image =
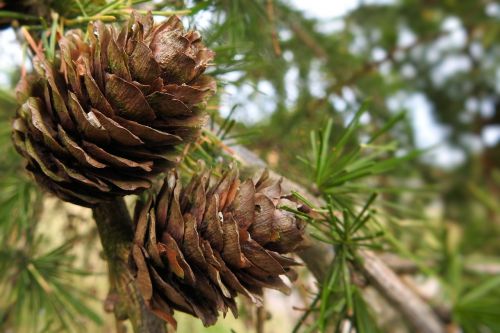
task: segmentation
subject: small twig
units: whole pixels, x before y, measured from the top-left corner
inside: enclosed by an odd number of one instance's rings
[[[44,57],[41,47],[41,44],[37,44],[28,31],[25,27],[21,27],[21,32],[28,44],[35,53],[37,57],[38,57],[41,59],[45,58]]]
[[[300,24],[295,21],[290,21],[290,27],[294,33],[305,45],[311,49],[318,58],[323,59],[328,59],[328,54],[320,44],[306,31],[303,28]]]
[[[266,11],[267,9],[267,15],[270,22],[271,34],[271,38],[275,55],[279,57],[282,53],[278,36],[276,29],[274,9],[273,0],[267,0]]]
[[[180,16],[187,15],[191,13],[191,9],[185,9],[183,10],[163,11],[151,11],[152,15],[163,16],[171,16],[176,15]],[[145,10],[141,10],[125,8],[126,9],[121,9],[113,11],[113,12],[117,12],[123,14],[131,14],[132,12],[136,12],[142,14],[146,14],[150,11]]]
[[[297,322],[292,331],[292,333],[297,333],[313,310],[320,299],[321,294],[320,296],[319,292],[314,299]]]
[[[116,17],[111,15],[100,15],[96,16],[81,16],[71,19],[64,19],[63,17],[62,22],[66,25],[70,25],[68,26],[80,24],[88,22],[97,21],[108,22],[112,22],[116,21]]]
[[[264,326],[265,328],[265,322],[267,319],[267,312],[265,304],[265,297],[263,297],[262,300],[262,305],[256,308],[256,333],[264,333],[265,331]]]

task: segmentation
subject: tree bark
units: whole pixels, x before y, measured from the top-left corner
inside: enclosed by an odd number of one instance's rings
[[[123,198],[117,198],[114,201],[100,204],[93,209],[93,215],[97,225],[104,252],[108,265],[110,287],[110,291],[105,306],[108,311],[114,312],[117,322],[117,331],[121,321],[129,319],[135,333],[167,333],[166,325],[149,310],[136,287],[133,277],[128,268],[128,258],[133,239],[134,231],[133,225],[128,211]]]

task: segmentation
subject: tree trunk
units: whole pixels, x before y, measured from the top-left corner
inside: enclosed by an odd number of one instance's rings
[[[117,322],[117,330],[120,331],[119,327],[123,320],[130,319],[133,329],[135,333],[167,333],[166,325],[150,311],[148,310],[144,301],[136,287],[133,277],[128,268],[128,258],[134,235],[133,226],[131,219],[123,198],[118,198],[111,202],[100,204],[93,209],[93,215],[97,225],[101,241],[108,266],[110,286],[110,291],[105,306],[106,310],[114,312]]]

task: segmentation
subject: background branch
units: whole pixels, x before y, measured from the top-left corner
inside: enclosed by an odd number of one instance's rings
[[[405,274],[409,275],[418,274],[420,271],[419,265],[418,265],[413,261],[409,259],[404,258],[392,253],[383,253],[378,257],[395,272],[399,275],[403,275]],[[483,275],[500,275],[500,263],[494,262],[466,262],[463,267],[465,271],[472,274]],[[426,261],[425,265],[429,267],[434,267],[438,266],[438,263],[433,261]]]

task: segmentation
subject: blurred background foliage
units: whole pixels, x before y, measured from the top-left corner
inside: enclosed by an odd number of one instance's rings
[[[494,0],[373,0],[355,1],[213,0],[204,1],[160,0],[32,0],[18,1],[0,0],[1,45],[0,138],[0,237],[3,246],[0,252],[0,332],[87,331],[88,327],[110,330],[110,316],[101,314],[106,287],[94,287],[106,283],[103,264],[96,249],[100,246],[88,212],[43,197],[23,172],[21,162],[10,142],[10,122],[16,110],[14,87],[22,70],[30,70],[25,42],[9,26],[25,25],[49,46],[48,32],[55,23],[61,29],[84,27],[90,20],[119,21],[126,18],[132,5],[139,10],[152,10],[158,20],[175,12],[181,15],[187,24],[201,30],[207,45],[216,51],[215,65],[209,72],[217,77],[220,91],[207,108],[217,129],[206,132],[203,141],[193,146],[182,167],[191,172],[200,158],[212,163],[220,161],[222,139],[229,146],[240,143],[258,153],[272,169],[298,182],[329,201],[328,208],[345,210],[344,217],[329,216],[331,225],[341,225],[350,219],[367,230],[362,242],[411,264],[410,272],[401,269],[401,275],[412,277],[413,284],[452,328],[460,326],[466,332],[500,332],[500,324],[500,98],[500,5]],[[279,327],[302,332],[322,329],[333,319],[340,326],[347,317],[358,332],[376,332],[373,316],[383,332],[403,332],[407,329],[382,316],[379,309],[368,306],[347,273],[352,247],[343,247],[342,235],[330,229],[334,246],[342,246],[347,262],[332,264],[331,288],[309,284],[307,271],[291,302],[301,310],[286,309],[290,313],[276,314],[266,328],[271,333]],[[225,321],[211,331],[249,331],[255,325],[251,307],[239,322]],[[358,212],[366,203],[378,214],[370,214],[370,223],[361,222]],[[179,323],[180,332],[201,329],[187,317]],[[270,304],[280,304],[273,293]],[[379,193],[372,207],[372,193]],[[70,288],[76,280],[81,288]],[[287,323],[288,316],[297,320]]]

